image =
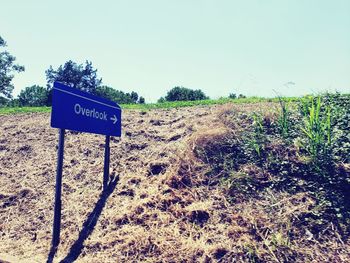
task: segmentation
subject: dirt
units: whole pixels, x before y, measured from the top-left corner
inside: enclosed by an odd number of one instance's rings
[[[153,227],[145,223],[148,217],[159,217],[152,221],[162,224],[171,218],[166,210],[152,213],[157,205],[157,197],[162,196],[165,206],[164,196],[172,194],[164,180],[177,161],[188,138],[199,129],[215,124],[219,106],[163,110],[141,111],[127,110],[123,112],[122,126],[123,130],[122,138],[111,138],[111,153],[110,176],[116,180],[116,186],[103,204],[101,195],[103,170],[104,136],[66,131],[63,176],[61,242],[53,262],[58,262],[78,250],[72,245],[77,242],[90,216],[96,219],[95,225],[82,242],[77,258],[77,262],[116,262],[142,259],[142,254],[154,253],[157,259],[157,251],[132,251],[132,243],[141,242],[137,248],[152,249],[149,233]],[[0,261],[19,262],[45,262],[49,253],[52,233],[53,209],[58,135],[58,130],[50,127],[50,115],[45,113],[5,115],[0,115]],[[205,222],[210,215],[196,211],[191,213],[191,220]],[[96,214],[97,203],[103,208]]]
[[[144,111],[124,110],[122,122],[123,133],[121,138],[111,138],[110,181],[106,191],[102,195],[104,136],[70,131],[66,133],[62,191],[62,210],[61,241],[57,251],[50,251],[52,234],[54,195],[57,156],[58,130],[50,127],[50,115],[45,113],[9,115],[0,115],[0,262],[197,262],[350,262],[350,240],[341,237],[332,223],[321,233],[317,233],[302,219],[317,210],[317,201],[311,192],[304,189],[296,193],[279,190],[267,189],[256,196],[237,195],[234,202],[231,194],[225,194],[230,187],[225,180],[216,185],[214,178],[209,180],[211,168],[209,163],[195,157],[196,146],[206,146],[215,152],[215,142],[227,142],[221,138],[240,139],[239,134],[248,129],[251,123],[247,117],[255,111],[262,112],[272,120],[275,115],[276,104],[268,103],[193,107],[177,109]],[[262,184],[269,179],[269,174],[251,162],[240,168],[234,176],[245,174]]]

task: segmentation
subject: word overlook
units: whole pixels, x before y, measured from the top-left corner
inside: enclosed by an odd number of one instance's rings
[[[74,110],[76,114],[80,114],[84,116],[91,117],[107,121],[107,113],[105,112],[98,112],[94,107],[91,111],[91,109],[84,108],[79,104],[75,104],[74,109]]]

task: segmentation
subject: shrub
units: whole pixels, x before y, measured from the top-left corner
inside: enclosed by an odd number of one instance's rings
[[[165,98],[163,97],[162,97],[158,99],[158,103],[162,103],[166,102]]]
[[[36,85],[32,85],[34,86],[27,87],[23,90],[20,93],[18,97],[19,101],[20,106],[45,106],[47,102],[48,98],[48,94],[47,90],[43,87]]]
[[[141,96],[140,97],[138,103],[141,104],[145,104],[145,98]]]
[[[314,97],[309,97],[311,106],[304,106],[304,113],[305,117],[304,126],[302,130],[307,137],[307,144],[306,148],[309,152],[312,158],[314,163],[319,164],[317,163],[329,164],[330,162],[329,157],[331,156],[329,155],[331,148],[331,113],[330,108],[328,105],[322,115],[321,108],[322,104],[321,101],[321,97],[318,97],[316,103],[313,98]]]
[[[199,90],[193,90],[183,87],[175,87],[169,91],[165,97],[165,100],[168,101],[190,101],[201,100],[210,99],[204,93],[204,92],[198,89]]]
[[[138,94],[136,92],[132,91],[130,95],[130,93],[125,93],[122,91],[116,90],[111,87],[107,86],[100,86],[99,88],[98,86],[94,92],[94,95],[102,97],[116,102],[122,104],[128,104],[137,103],[139,98]],[[141,101],[141,98],[144,100],[142,96],[140,99]]]
[[[0,107],[4,107],[7,106],[8,102],[9,104],[9,99],[5,98],[0,96]]]

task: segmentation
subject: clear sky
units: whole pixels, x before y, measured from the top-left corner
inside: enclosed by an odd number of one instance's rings
[[[133,90],[144,96],[147,101],[155,101],[174,86],[182,86],[194,89],[201,89],[208,95],[215,98],[233,93],[273,97],[275,91],[286,96],[337,90],[350,93],[350,0],[171,0],[100,0],[96,1],[70,0],[0,0],[0,34],[7,42],[9,51],[17,57],[17,62],[25,66],[26,71],[17,75],[14,80],[15,87],[14,96],[22,89],[33,84],[46,85],[45,70],[51,65],[56,68],[70,59],[80,64],[89,59],[98,70],[98,74],[103,80],[103,84],[125,91]]]

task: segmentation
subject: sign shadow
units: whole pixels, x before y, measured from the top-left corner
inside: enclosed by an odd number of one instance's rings
[[[62,263],[69,263],[74,261],[78,258],[81,253],[84,246],[84,241],[90,236],[93,231],[106,203],[108,198],[113,192],[119,180],[119,176],[112,178],[108,184],[106,189],[101,193],[100,197],[95,206],[93,210],[89,215],[86,220],[83,224],[83,227],[79,234],[79,236],[70,249],[69,253],[67,255],[64,259],[59,262]],[[47,263],[52,263],[56,252],[57,248],[51,247],[50,254],[49,252]]]

